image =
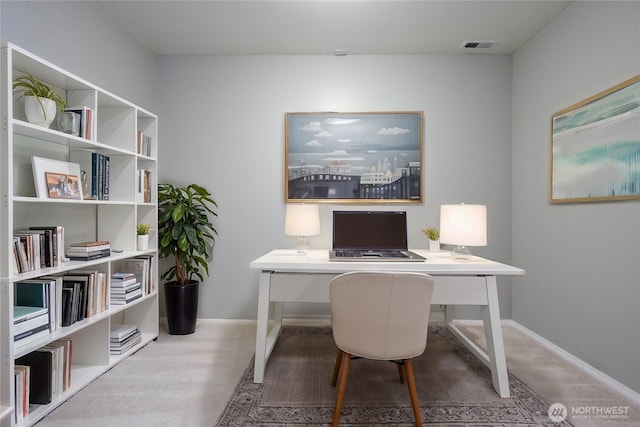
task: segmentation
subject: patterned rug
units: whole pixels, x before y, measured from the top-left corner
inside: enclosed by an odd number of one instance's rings
[[[218,427],[279,426],[326,426],[331,421],[336,390],[329,385],[337,349],[334,343],[330,328],[285,327],[268,362],[263,384],[253,384],[253,360],[245,372],[217,423]],[[508,375],[512,398],[501,399],[492,387],[490,370],[472,354],[445,327],[431,327],[428,336],[427,349],[423,355],[413,360],[418,393],[424,425],[449,426],[571,426],[569,422],[553,423],[548,416],[549,404],[513,375]],[[399,383],[396,365],[388,362],[357,359],[352,361],[340,425],[361,427],[388,426],[402,427],[415,425],[406,384]]]

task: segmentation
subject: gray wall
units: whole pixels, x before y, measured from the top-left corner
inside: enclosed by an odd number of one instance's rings
[[[220,206],[217,227],[220,234],[215,250],[211,277],[201,289],[200,318],[256,318],[258,273],[247,268],[251,260],[274,248],[294,246],[294,238],[284,237],[284,138],[285,112],[314,111],[380,111],[421,110],[425,117],[424,154],[425,203],[415,205],[360,205],[366,209],[407,209],[409,221],[409,246],[426,248],[427,242],[419,230],[429,225],[438,225],[440,204],[462,202],[487,203],[489,215],[489,246],[475,252],[507,263],[511,260],[511,56],[452,55],[448,56],[290,56],[163,57],[159,59],[160,132],[162,136],[159,157],[161,180],[178,184],[197,182],[209,188]],[[320,205],[322,236],[310,238],[312,247],[331,247],[331,211],[346,205]],[[511,317],[509,279],[500,279],[503,316]],[[309,306],[286,307],[288,313],[309,314],[327,313],[327,306]]]
[[[513,280],[513,317],[517,321],[636,391],[640,391],[640,203],[635,201],[552,205],[548,203],[550,120],[552,114],[640,73],[640,2],[575,2],[514,56],[513,71],[513,262],[527,270],[526,276]]]
[[[157,90],[155,56],[110,19],[101,6],[92,2],[72,1],[13,1],[1,0],[0,5],[0,41],[11,42],[96,85],[146,109],[155,112],[157,108],[156,92]]]

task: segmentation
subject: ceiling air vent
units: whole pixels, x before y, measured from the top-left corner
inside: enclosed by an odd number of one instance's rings
[[[464,41],[464,42],[460,48],[463,49],[484,49],[492,47],[496,42],[497,41]]]

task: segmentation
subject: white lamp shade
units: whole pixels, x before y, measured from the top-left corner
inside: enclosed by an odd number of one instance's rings
[[[485,205],[463,204],[456,204],[454,205],[441,205],[440,218],[440,240],[442,243],[462,246],[487,246],[487,208]]]
[[[286,207],[285,230],[285,235],[296,236],[311,236],[320,234],[320,222],[318,205],[314,204],[288,204]]]

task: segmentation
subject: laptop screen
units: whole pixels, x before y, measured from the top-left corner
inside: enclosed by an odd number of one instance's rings
[[[402,211],[333,211],[333,250],[407,250],[407,235],[406,212]]]

